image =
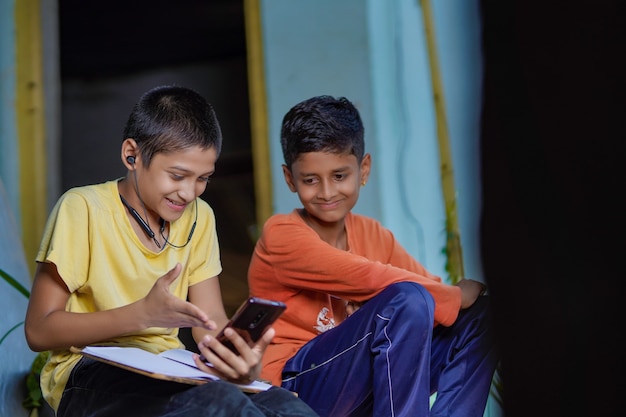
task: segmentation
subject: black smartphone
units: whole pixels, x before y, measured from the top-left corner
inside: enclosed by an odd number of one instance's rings
[[[260,339],[265,330],[284,312],[286,306],[283,302],[264,299],[256,297],[250,297],[239,307],[225,327],[231,327],[241,335],[248,343],[251,346]],[[223,328],[217,336],[218,340],[232,351],[238,354],[237,350],[231,342],[225,337]]]

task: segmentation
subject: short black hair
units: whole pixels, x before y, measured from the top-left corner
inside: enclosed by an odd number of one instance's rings
[[[355,106],[345,97],[334,98],[328,95],[320,95],[305,100],[292,107],[284,116],[281,131],[281,145],[285,164],[290,169],[300,154],[311,152],[347,153],[355,155],[360,164],[364,154],[364,127],[359,113]]]
[[[222,135],[220,126],[213,108],[200,94],[193,90],[185,87],[169,85],[156,87],[144,93],[132,109],[123,133],[125,139],[132,138],[137,142],[144,165],[148,166],[156,153],[168,153],[197,146],[203,149],[214,148],[219,156],[222,145]]]

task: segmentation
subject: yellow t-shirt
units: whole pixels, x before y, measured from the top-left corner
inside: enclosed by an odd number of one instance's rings
[[[60,275],[71,294],[66,306],[67,311],[81,313],[109,310],[135,302],[147,294],[157,279],[174,267],[176,263],[181,263],[182,271],[171,287],[172,294],[186,300],[189,286],[218,275],[222,271],[213,209],[205,202],[197,198],[197,223],[191,242],[182,248],[176,248],[169,245],[157,253],[146,248],[134,232],[119,196],[117,185],[118,179],[104,183],[74,188],[67,191],[58,201],[50,214],[36,260],[55,264]],[[44,397],[53,409],[57,410],[66,383],[73,367],[82,356],[66,350],[51,351],[51,356],[41,373],[41,386]],[[98,345],[112,345],[135,346],[156,353],[169,349],[182,347],[177,328],[148,328],[138,333],[109,340]],[[181,218],[170,224],[169,240],[175,245],[183,245],[187,239],[196,215],[194,204],[189,204]],[[158,225],[154,225],[153,230],[158,234]]]

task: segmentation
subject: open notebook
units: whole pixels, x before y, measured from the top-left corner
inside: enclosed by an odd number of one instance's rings
[[[163,352],[157,355],[135,347],[114,347],[108,346],[104,347],[88,346],[83,348],[72,347],[70,351],[116,366],[154,378],[195,385],[202,384],[212,380],[219,380],[220,378],[214,375],[208,374],[197,368],[193,360],[193,352],[182,349],[174,349]],[[258,392],[268,390],[272,385],[261,381],[256,381],[246,385],[236,384],[243,392]]]

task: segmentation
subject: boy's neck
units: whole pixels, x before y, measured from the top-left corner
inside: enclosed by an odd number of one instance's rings
[[[150,218],[144,204],[134,190],[128,188],[128,182],[123,179],[118,182],[118,190],[119,196],[125,208],[134,231],[145,246],[154,251],[159,252],[165,247],[165,238],[162,237],[163,232],[168,225],[159,217],[158,219]]]
[[[345,221],[330,223],[321,222],[319,219],[310,216],[306,210],[300,208],[299,213],[306,224],[314,230],[323,241],[336,248],[343,250],[349,250],[347,238],[347,234],[345,228]]]

